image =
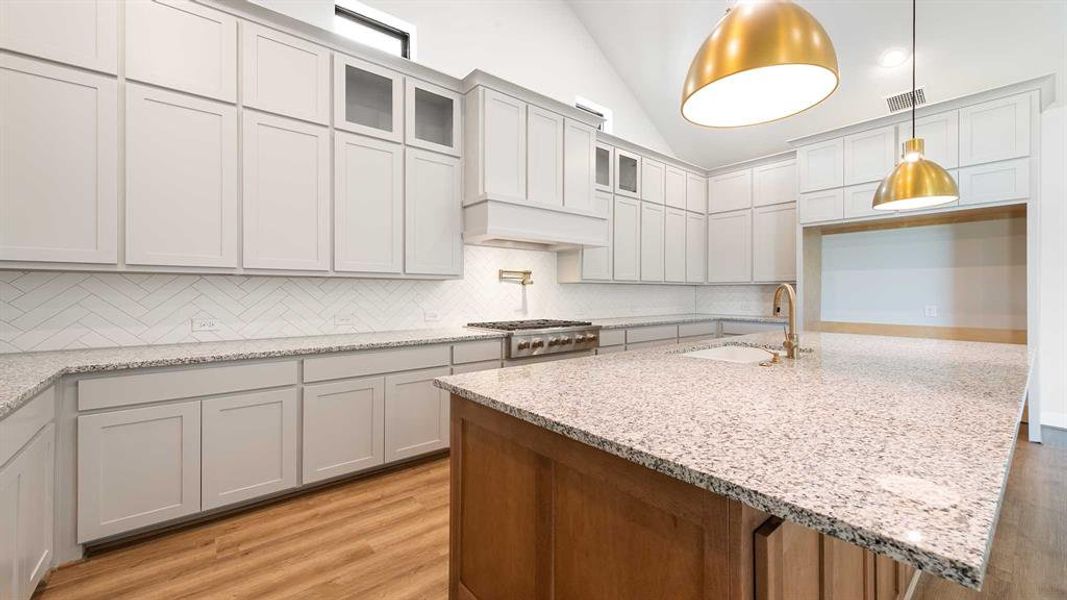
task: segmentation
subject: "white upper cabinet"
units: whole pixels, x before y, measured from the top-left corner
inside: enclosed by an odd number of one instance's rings
[[[924,139],[924,157],[947,169],[956,168],[959,164],[959,111],[955,110],[923,117],[916,120],[915,127],[915,136]],[[911,121],[897,125],[897,136],[896,159],[898,163],[902,159],[902,146],[903,142],[913,137]]]
[[[480,88],[478,94],[482,107],[480,124],[476,116],[468,116],[467,127],[481,127],[477,148],[481,158],[480,164],[481,170],[475,178],[478,184],[477,195],[525,201],[527,186],[527,107],[524,102],[490,89]]]
[[[595,149],[595,173],[594,177],[595,181],[596,189],[600,191],[612,192],[614,179],[613,175],[614,171],[613,147],[602,144],[597,142]]]
[[[330,51],[325,48],[245,20],[241,25],[242,55],[242,101],[245,106],[321,124],[328,124],[330,117]]]
[[[250,268],[328,270],[330,266],[329,228],[330,222],[330,137],[328,128],[247,110],[243,114],[243,266]]]
[[[960,205],[968,205],[1028,199],[1030,195],[1030,158],[1023,158],[1014,160],[973,166],[960,169],[959,174]]]
[[[757,282],[771,282],[794,281],[796,277],[796,204],[782,204],[770,206],[757,207],[752,212],[753,242],[753,280]]]
[[[400,74],[367,62],[339,54],[334,54],[334,127],[356,133],[377,137],[395,142],[403,142],[403,78]]]
[[[297,471],[298,401],[296,388],[285,388],[209,399],[202,401],[202,511],[297,487]]]
[[[437,275],[461,275],[463,257],[460,159],[414,148],[406,148],[405,239],[405,272],[412,274]]]
[[[112,74],[116,73],[118,8],[119,4],[116,0],[54,0],[50,1],[0,1],[0,47],[22,53]]]
[[[844,160],[843,155],[844,149],[843,140],[839,138],[823,142],[801,147],[797,150],[797,161],[799,188],[799,192],[807,192],[842,186],[844,181]]]
[[[686,173],[686,209],[693,212],[706,213],[708,208],[708,178],[691,173]]]
[[[597,213],[609,215],[606,225],[608,229],[607,238],[609,242],[608,246],[591,247],[584,247],[581,252],[581,278],[589,280],[610,280],[612,276],[612,246],[610,242],[612,227],[613,197],[611,193],[599,191],[595,194],[594,209]]]
[[[614,190],[616,194],[638,198],[641,194],[641,156],[616,148],[615,153],[615,185]]]
[[[401,273],[403,269],[404,195],[404,154],[402,145],[368,137],[336,132],[335,137],[334,243],[334,267],[336,271],[387,273]]]
[[[665,164],[647,158],[643,158],[641,164],[641,198],[646,201],[658,204],[664,204],[665,200]]]
[[[378,466],[384,462],[384,377],[368,377],[343,381],[303,386],[303,483],[310,483]]]
[[[564,204],[567,208],[586,210],[594,210],[594,195],[597,188],[595,181],[595,171],[598,166],[597,159],[596,130],[588,125],[566,118],[564,134],[564,190],[563,194]]]
[[[708,215],[708,281],[712,283],[746,283],[752,281],[752,210],[743,210],[734,212]]]
[[[686,283],[702,283],[706,281],[707,233],[707,219],[706,215],[687,212],[685,237],[686,249],[685,255],[686,265]]]
[[[687,230],[687,212],[681,209],[667,207],[665,211],[664,240],[664,280],[668,282],[686,282]]]
[[[843,218],[852,218],[872,216],[887,216],[893,214],[892,211],[883,211],[875,210],[872,205],[875,192],[881,182],[874,182],[843,188]]]
[[[385,381],[385,461],[400,460],[449,447],[449,394],[444,390],[433,386],[433,378],[450,375],[450,367],[439,367],[386,376]]]
[[[129,83],[127,87],[126,126],[126,259],[129,264],[216,267],[235,267],[237,262],[237,120],[234,106]]]
[[[843,137],[844,185],[851,185],[881,180],[894,168],[896,153],[895,127],[889,126]]]
[[[527,192],[526,196],[529,201],[557,206],[563,206],[563,150],[564,118],[558,114],[530,105],[527,108],[528,125],[527,130]]]
[[[752,205],[757,207],[790,202],[796,202],[798,193],[797,184],[796,161],[791,159],[783,161],[757,166],[752,169],[753,188]]]
[[[235,17],[188,0],[140,0],[125,3],[125,54],[127,78],[230,102],[236,101],[237,72],[237,21]]]
[[[844,215],[843,200],[843,192],[841,188],[832,189],[800,194],[798,201],[799,209],[799,221],[804,224],[842,219]]]
[[[640,280],[652,282],[664,281],[664,206],[641,202],[640,243]]]
[[[640,274],[640,268],[641,252],[640,248],[641,226],[641,201],[616,195],[614,202],[613,225],[613,267],[614,279],[618,281],[638,281]]]
[[[9,55],[0,55],[0,259],[11,260],[98,263],[117,262],[117,84],[113,78]],[[0,3],[8,11],[13,3]]]
[[[968,166],[1026,156],[1030,154],[1031,120],[1030,95],[1018,95],[960,109],[959,114],[960,143],[959,158],[959,166]]]
[[[665,167],[664,186],[664,201],[667,206],[677,208],[686,209],[686,172],[673,166],[668,165]]]
[[[461,154],[462,144],[461,134],[462,96],[457,93],[432,84],[409,78],[406,80],[405,109],[405,142],[409,145],[457,156]]]
[[[741,170],[709,177],[708,187],[708,213],[728,212],[752,207],[752,169]]]

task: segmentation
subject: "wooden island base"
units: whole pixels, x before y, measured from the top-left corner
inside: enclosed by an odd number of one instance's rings
[[[912,567],[762,512],[452,394],[451,403],[451,527],[450,596],[453,600],[567,600],[622,599],[782,600],[787,599],[904,600],[917,572]]]

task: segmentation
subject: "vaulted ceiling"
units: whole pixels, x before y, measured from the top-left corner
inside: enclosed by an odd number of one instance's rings
[[[779,122],[730,130],[707,130],[684,121],[679,112],[681,86],[694,53],[733,1],[570,0],[571,6],[630,88],[678,157],[712,168],[790,149],[786,140],[888,114],[884,97],[910,89],[910,62],[891,68],[880,67],[878,58],[890,47],[910,47],[910,0],[798,0],[821,22],[835,44],[841,71],[841,86],[831,98],[807,112]],[[1062,103],[1067,60],[1067,0],[918,0],[918,84],[925,87],[928,104],[1051,73],[1057,72],[1057,103]]]

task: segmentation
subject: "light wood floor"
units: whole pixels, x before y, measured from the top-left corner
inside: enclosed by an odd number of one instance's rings
[[[275,598],[444,599],[447,595],[448,533],[448,462],[440,459],[422,465],[337,486],[99,554],[55,572],[34,600],[88,599]],[[1067,598],[1067,433],[1049,432],[1047,444],[1040,446],[1019,442],[983,592],[976,593],[924,575],[914,600],[1040,599]]]

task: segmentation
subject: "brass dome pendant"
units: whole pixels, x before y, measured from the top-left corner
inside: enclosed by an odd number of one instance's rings
[[[765,123],[794,115],[810,108],[831,95],[840,84],[837,57],[829,36],[816,19],[804,9],[789,0],[741,0],[720,21],[694,57],[683,87],[681,111],[684,118],[698,125],[725,128]]]

